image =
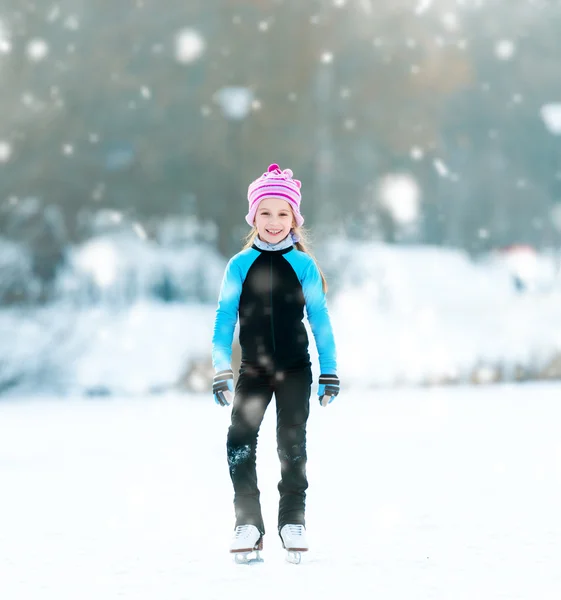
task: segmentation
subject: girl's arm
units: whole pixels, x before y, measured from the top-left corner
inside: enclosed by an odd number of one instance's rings
[[[212,342],[212,361],[215,371],[221,371],[231,368],[231,358],[233,337],[238,316],[239,301],[241,293],[242,281],[239,269],[233,258],[228,263],[222,281],[216,312]]]
[[[326,297],[323,291],[321,276],[314,260],[311,258],[309,264],[304,273],[302,284],[306,305],[307,316],[315,339],[319,357],[320,367],[321,374],[336,374],[337,370],[336,349],[333,331],[326,302]]]

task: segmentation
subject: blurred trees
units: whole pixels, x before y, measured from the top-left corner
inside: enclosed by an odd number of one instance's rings
[[[236,251],[245,232],[246,188],[273,161],[292,168],[303,183],[303,210],[309,226],[345,234],[452,245],[474,251],[513,242],[541,245],[559,244],[559,234],[550,223],[552,203],[561,201],[561,138],[548,132],[540,116],[541,105],[561,99],[557,63],[561,50],[558,28],[560,3],[498,0],[485,3],[436,0],[426,9],[416,0],[312,0],[177,0],[131,0],[127,2],[63,0],[47,5],[0,0],[0,71],[2,86],[0,140],[10,151],[0,165],[0,235],[28,239],[36,255],[45,257],[38,268],[47,279],[53,271],[44,262],[61,260],[63,244],[88,234],[80,225],[99,208],[111,208],[143,222],[175,215],[193,215],[218,226],[217,246],[226,255]],[[420,223],[405,237],[377,196],[378,181],[388,173],[408,173],[420,187],[422,204]],[[229,118],[220,104],[221,90],[231,87],[248,89],[252,98],[246,117]],[[40,206],[26,222],[17,208],[31,199]],[[38,221],[51,233],[39,235]]]

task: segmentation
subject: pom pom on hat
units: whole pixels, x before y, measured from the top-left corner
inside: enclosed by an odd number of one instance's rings
[[[288,202],[293,212],[297,226],[301,226],[304,222],[304,219],[300,212],[301,194],[300,190],[301,186],[301,181],[293,179],[293,171],[290,169],[281,170],[278,164],[272,163],[263,175],[251,183],[248,188],[248,195],[249,211],[246,217],[246,222],[253,227],[256,212],[261,201],[266,198],[278,198]]]

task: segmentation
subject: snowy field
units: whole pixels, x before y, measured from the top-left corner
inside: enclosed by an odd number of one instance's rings
[[[491,387],[380,391],[363,396],[357,391],[345,394],[325,410],[314,403],[309,424],[309,462],[308,527],[311,549],[300,566],[286,564],[275,529],[278,471],[274,436],[274,410],[267,411],[260,438],[258,465],[266,528],[263,565],[236,566],[227,551],[233,524],[232,492],[225,459],[225,439],[230,411],[216,406],[209,395],[107,400],[7,399],[0,403],[0,594],[1,600],[110,600],[114,599],[209,600],[260,598],[351,598],[463,600],[484,599],[558,600],[561,596],[561,437],[561,385],[523,385]]]

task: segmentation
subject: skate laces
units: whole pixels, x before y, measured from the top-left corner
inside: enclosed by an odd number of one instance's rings
[[[302,536],[304,527],[300,524],[288,524],[287,526],[288,532],[290,536]]]
[[[243,537],[247,537],[250,531],[251,525],[240,525],[242,526],[237,526],[235,532],[235,537],[238,538]]]

